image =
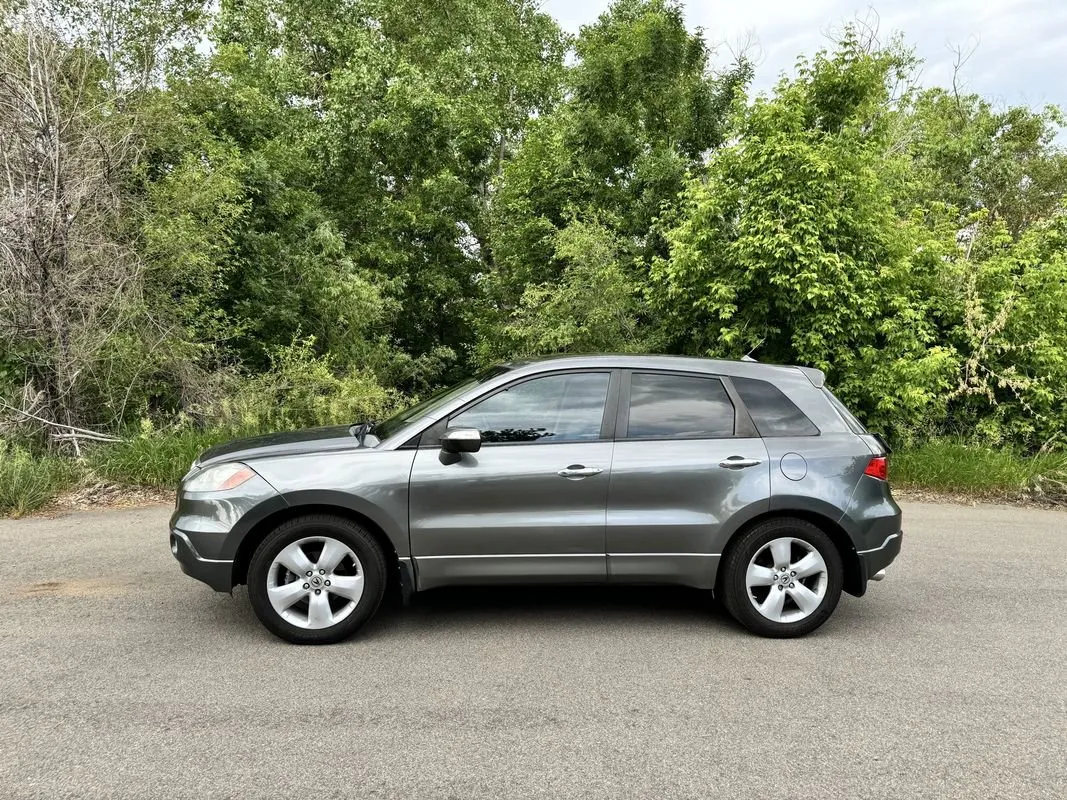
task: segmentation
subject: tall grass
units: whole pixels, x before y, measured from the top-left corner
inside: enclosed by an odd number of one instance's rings
[[[0,515],[22,516],[44,505],[56,495],[74,483],[79,477],[81,470],[78,464],[72,460],[58,457],[38,457],[12,444],[0,441]]]
[[[891,481],[897,486],[972,495],[977,497],[1032,496],[1053,500],[1067,500],[1067,453],[1062,452],[1027,455],[1006,447],[998,448],[955,440],[935,440],[892,454],[891,459]]]
[[[97,478],[115,483],[164,488],[175,488],[190,466],[195,457],[205,449],[221,442],[236,438],[238,434],[228,431],[177,430],[179,431],[155,432],[138,435],[121,442],[96,448],[89,455],[88,461],[92,472]]]

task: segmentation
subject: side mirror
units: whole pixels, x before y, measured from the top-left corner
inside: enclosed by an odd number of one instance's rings
[[[446,430],[440,439],[441,448],[444,452],[453,454],[468,453],[474,453],[480,450],[482,442],[480,431],[475,428],[451,428]]]

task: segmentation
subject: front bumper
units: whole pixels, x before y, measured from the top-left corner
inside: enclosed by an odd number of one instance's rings
[[[901,530],[896,533],[888,536],[880,547],[858,552],[862,576],[864,586],[868,580],[877,573],[890,565],[900,553],[902,545],[903,531]]]
[[[236,489],[225,492],[189,492],[182,486],[178,492],[175,509],[170,521],[170,547],[183,572],[221,592],[229,592],[236,583],[242,582],[240,575],[235,575],[235,562],[239,561],[240,547],[249,531],[269,515],[286,508],[286,503],[270,484],[256,475]]]
[[[170,534],[170,549],[184,573],[205,583],[218,592],[231,592],[233,585],[233,561],[204,558],[196,551],[187,534],[173,527]]]

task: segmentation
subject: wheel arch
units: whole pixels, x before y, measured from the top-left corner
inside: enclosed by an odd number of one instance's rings
[[[862,596],[866,589],[866,582],[858,554],[851,538],[845,529],[831,517],[816,510],[807,509],[781,508],[766,511],[748,519],[733,532],[723,549],[719,563],[724,564],[731,550],[746,532],[761,523],[771,519],[780,519],[793,518],[804,520],[816,526],[830,538],[840,555],[844,569],[843,582],[843,590],[854,596]],[[724,578],[723,572],[720,568],[716,577],[716,593],[721,592],[721,583]]]
[[[387,565],[387,592],[401,591],[400,558],[396,546],[378,521],[348,505],[337,504],[326,501],[294,503],[290,500],[290,504],[267,515],[255,523],[240,541],[234,560],[232,581],[234,585],[246,583],[251,558],[257,547],[270,532],[285,522],[303,516],[318,514],[327,514],[352,521],[364,528],[375,540],[383,552]]]

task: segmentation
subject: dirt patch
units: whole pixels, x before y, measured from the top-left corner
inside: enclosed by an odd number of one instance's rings
[[[56,517],[79,511],[95,509],[111,509],[130,508],[174,503],[174,491],[154,488],[105,483],[97,483],[92,485],[79,487],[61,494],[44,506],[28,516],[35,517]]]
[[[127,592],[131,582],[120,578],[96,578],[92,579],[76,579],[61,581],[47,581],[15,587],[15,597],[45,597],[52,598],[56,597],[77,598],[107,595],[111,596]]]
[[[1039,495],[1035,493],[1021,491],[1015,492],[971,494],[936,491],[911,487],[894,487],[892,491],[895,499],[905,501],[973,506],[987,504],[1010,505],[1022,507],[1053,509],[1062,509],[1067,507],[1067,497],[1047,495]]]

